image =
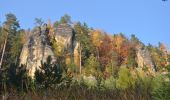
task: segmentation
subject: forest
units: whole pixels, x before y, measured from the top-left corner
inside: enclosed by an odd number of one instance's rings
[[[60,20],[53,22],[49,19],[46,23],[40,18],[35,18],[35,26],[31,29],[24,29],[20,28],[20,23],[16,16],[11,13],[5,14],[6,20],[0,24],[0,98],[3,100],[170,100],[170,53],[166,46],[163,43],[159,42],[157,47],[151,44],[144,44],[133,34],[129,37],[122,33],[110,34],[102,30],[93,28],[82,22],[73,22],[70,16],[66,14],[62,16]]]

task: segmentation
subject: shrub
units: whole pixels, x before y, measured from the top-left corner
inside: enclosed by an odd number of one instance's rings
[[[116,81],[116,88],[124,90],[125,89],[130,88],[128,87],[133,87],[135,85],[135,81],[131,74],[129,69],[124,66],[123,65],[120,69],[120,71],[118,73],[118,79]]]
[[[157,84],[160,84],[161,82],[161,86],[159,86],[159,88],[154,89],[155,91],[153,93],[153,98],[156,100],[170,100],[170,74],[169,73],[162,78],[165,80],[159,80],[158,79]],[[167,70],[170,71],[170,69]],[[169,68],[170,68],[170,67],[166,67]]]
[[[97,88],[97,81],[94,76],[90,76],[88,77],[84,76],[82,79],[82,83],[83,81],[84,83],[88,88],[89,89],[93,89]]]
[[[90,75],[97,76],[98,71],[99,73],[99,68],[100,64],[96,57],[93,56],[95,55],[91,55],[87,60],[85,64],[85,72],[88,77]]]
[[[156,100],[170,100],[170,82],[164,82],[160,88],[153,92],[153,99]]]
[[[104,86],[105,88],[110,90],[111,89],[112,90],[116,88],[116,79],[112,76],[111,76],[104,81]]]

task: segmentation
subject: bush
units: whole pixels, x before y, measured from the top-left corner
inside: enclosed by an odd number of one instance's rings
[[[116,81],[116,88],[119,89],[124,90],[130,87],[133,87],[135,85],[135,81],[131,74],[129,69],[124,66],[123,65],[120,69],[120,71],[118,73],[118,79]]]
[[[92,76],[97,76],[98,72],[100,72],[99,68],[100,64],[96,57],[93,56],[95,55],[91,55],[87,60],[85,64],[85,72],[87,76],[94,75]]]
[[[88,88],[89,89],[93,89],[97,88],[97,81],[94,76],[90,76],[88,77],[84,76],[81,81],[85,83],[82,84],[85,84]]]
[[[106,89],[113,90],[116,88],[116,79],[112,76],[111,76],[104,81],[104,86]]]
[[[170,74],[169,73],[162,78],[165,80],[158,80],[157,82],[158,84],[162,83],[161,86],[160,85],[158,89],[157,87],[153,93],[153,98],[156,100],[170,100]],[[168,70],[169,72],[170,70],[170,69]],[[169,68],[170,68],[170,67],[166,67]]]
[[[164,82],[160,88],[153,92],[153,99],[156,100],[170,100],[170,82]]]

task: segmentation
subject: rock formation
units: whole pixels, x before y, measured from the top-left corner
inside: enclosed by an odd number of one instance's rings
[[[41,61],[44,62],[46,62],[47,57],[50,56],[52,57],[52,62],[55,62],[56,60],[55,53],[54,55],[53,49],[50,45],[49,40],[47,34],[48,34],[48,30],[46,25],[41,26],[43,27],[37,27],[31,32],[32,34],[30,35],[28,40],[23,47],[20,58],[20,64],[25,64],[29,72],[29,75],[33,77],[36,69],[38,69],[41,65]],[[66,64],[74,63],[78,65],[79,63],[78,58],[79,60],[78,48],[78,44],[75,38],[75,34],[73,29],[70,25],[66,24],[59,24],[59,25],[56,29],[53,37],[55,37],[55,40],[57,44],[61,44],[59,48],[57,48],[61,51],[63,51],[62,54],[63,55],[66,57]]]
[[[149,72],[155,72],[155,66],[152,60],[151,55],[149,51],[146,47],[144,47],[141,45],[140,45],[136,48],[137,50],[137,54],[136,52],[137,58],[138,67],[145,68],[143,67],[147,68]]]
[[[48,33],[46,24],[41,27],[37,27],[30,33],[32,33],[29,38],[25,45],[23,47],[20,58],[20,64],[25,64],[29,72],[28,74],[33,77],[36,69],[38,69],[41,65],[41,61],[44,62],[46,62],[47,57],[50,56],[51,56],[52,60],[53,63],[56,60],[54,56],[54,54],[51,47],[48,42],[47,33]]]
[[[56,61],[56,56],[53,51],[53,49],[50,44],[50,42],[48,38],[48,34],[49,32],[46,24],[41,27],[38,27],[34,28],[31,35],[30,35],[28,40],[23,47],[20,58],[20,64],[25,64],[29,72],[29,75],[33,77],[36,69],[39,69],[40,65],[41,67],[41,62],[46,62],[48,56],[51,56],[52,60],[52,63]],[[55,31],[53,35],[54,38],[56,43],[59,47],[57,50],[62,51],[61,56],[63,56],[67,59],[65,59],[67,65],[72,63],[76,64],[77,68],[79,65],[79,46],[77,40],[76,42],[75,34],[74,30],[72,26],[67,24],[59,24]],[[136,53],[138,66],[142,68],[146,68],[150,71],[148,72],[155,72],[155,66],[152,60],[149,50],[145,47],[141,45],[140,45],[136,47]]]
[[[74,63],[78,65],[78,61],[76,60],[80,59],[78,57],[78,43],[75,38],[75,34],[74,29],[70,26],[72,25],[64,24],[59,24],[56,30],[55,37],[55,41],[56,39],[57,44],[61,44],[58,46],[60,46],[60,50],[63,51],[63,55],[67,56],[66,57],[66,63],[69,64],[74,62]]]

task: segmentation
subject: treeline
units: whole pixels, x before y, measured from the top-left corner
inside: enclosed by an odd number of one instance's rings
[[[152,46],[151,44],[147,45],[143,44],[135,35],[132,35],[130,39],[121,33],[112,35],[107,34],[107,33],[100,30],[96,30],[88,27],[87,23],[81,23],[79,22],[75,24],[71,21],[71,17],[67,15],[62,16],[60,21],[56,21],[53,25],[49,20],[47,24],[48,30],[48,37],[53,50],[57,59],[54,65],[51,62],[51,57],[48,57],[47,62],[41,64],[40,69],[35,72],[35,77],[33,78],[30,77],[27,72],[28,72],[26,65],[19,65],[20,55],[23,46],[28,40],[29,35],[30,31],[20,28],[19,22],[15,15],[10,13],[6,15],[6,19],[0,27],[0,93],[2,96],[2,98],[25,99],[29,98],[38,99],[78,99],[76,98],[85,99],[107,99],[126,100],[135,99],[139,100],[146,99],[154,99],[158,100],[165,99],[169,99],[170,90],[169,75],[169,66],[170,56],[164,44],[160,43],[158,47]],[[54,39],[53,34],[60,23],[65,24],[73,24],[73,28],[75,33],[75,38],[79,45],[78,51],[79,55],[79,65],[73,62],[69,64],[66,63],[66,57],[63,56],[63,51],[60,50],[58,46],[59,46]],[[150,73],[149,66],[139,66],[137,60],[137,48],[147,49],[150,52],[151,60],[154,66],[154,74]],[[36,18],[35,20],[36,26],[42,26],[44,22],[43,23],[42,19]]]

